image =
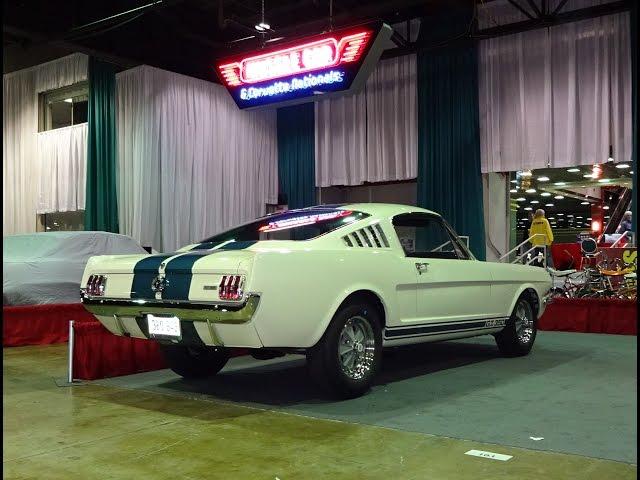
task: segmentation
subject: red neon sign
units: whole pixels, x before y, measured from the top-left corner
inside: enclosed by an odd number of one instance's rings
[[[250,84],[333,67],[346,63],[357,61],[363,54],[372,37],[372,31],[364,30],[359,32],[336,38],[332,36],[260,55],[248,57],[238,61],[218,66],[221,76],[229,87],[236,87],[243,84]]]

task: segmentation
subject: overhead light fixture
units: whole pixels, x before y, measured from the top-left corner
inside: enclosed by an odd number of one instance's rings
[[[609,147],[609,156],[607,160],[609,162],[614,162],[613,153],[613,147],[611,144]]]
[[[553,203],[549,203],[544,205],[547,207],[553,207],[554,205]]]
[[[564,199],[564,196],[560,195],[556,195],[555,197],[554,195],[554,199],[559,200]]]
[[[582,204],[580,205],[590,205],[590,202],[586,201],[584,201],[580,203]]]
[[[519,182],[516,180],[511,180],[510,183],[516,184]]]
[[[583,177],[586,178],[594,178],[595,176],[595,175],[591,173],[592,174],[584,174]]]
[[[63,100],[65,101],[63,102],[69,103],[73,103],[73,99],[72,98],[68,98]]]
[[[550,192],[543,192],[542,191],[541,196],[546,197],[548,197],[552,195]]]
[[[545,176],[541,176],[536,179],[541,182],[546,182],[550,180],[549,177]]]
[[[571,168],[567,170],[567,172],[574,173],[579,173],[581,170],[578,168]]]
[[[533,200],[529,203],[533,204],[537,204],[540,202],[536,200]]]
[[[626,163],[620,163],[615,165],[615,168],[620,169],[626,169],[630,168],[630,165]]]
[[[555,182],[554,185],[559,186],[565,186],[566,184],[566,182]]]
[[[264,0],[262,0],[261,3],[261,19],[260,23],[256,24],[254,27],[258,32],[262,32],[263,33],[271,29],[270,25],[266,22],[265,17],[265,9]]]
[[[609,183],[611,180],[607,178],[602,178],[604,179],[599,179],[598,182],[601,183]]]
[[[530,188],[526,190],[526,193],[536,193],[536,189],[532,188]]]
[[[524,210],[528,211],[532,211],[533,210],[532,207],[525,207]]]
[[[519,191],[516,189],[510,189],[510,193],[516,193]]]
[[[526,201],[526,198],[522,197],[520,197],[515,200],[519,202]]]
[[[603,205],[603,210],[608,210],[611,208],[607,205],[605,205],[604,207]]]
[[[564,216],[564,213],[557,213],[558,216]]]

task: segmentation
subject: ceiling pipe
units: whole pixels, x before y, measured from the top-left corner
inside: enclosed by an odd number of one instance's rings
[[[140,65],[142,62],[133,59],[122,57],[84,46],[84,45],[63,40],[52,39],[41,33],[29,31],[9,25],[3,24],[3,31],[14,36],[25,40],[24,48],[28,48],[40,44],[50,44],[65,49],[69,50],[69,53],[77,52],[86,54],[121,67],[125,69],[131,68]]]

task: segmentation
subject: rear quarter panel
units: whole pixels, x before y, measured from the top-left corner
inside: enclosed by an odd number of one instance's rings
[[[261,295],[260,304],[254,320],[255,327],[265,347],[311,347],[320,339],[341,303],[352,293],[359,290],[370,290],[380,298],[387,318],[392,319],[402,315],[403,306],[396,304],[395,279],[401,278],[397,269],[402,267],[392,249],[345,250],[268,250],[259,252],[254,259],[250,283],[247,290]]]

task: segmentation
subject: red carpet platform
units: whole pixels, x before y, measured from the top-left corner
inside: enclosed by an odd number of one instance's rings
[[[92,322],[97,320],[79,303],[72,304],[54,304],[17,306],[3,307],[3,347],[7,347],[63,343],[68,341],[69,321],[73,320],[78,323],[88,321]]]
[[[75,334],[75,341],[73,361],[74,379],[91,380],[126,375],[167,368],[164,359],[156,342],[113,335],[97,321],[94,320],[90,322],[81,323],[74,326]]]
[[[155,342],[116,336],[107,331],[79,302],[72,304],[56,304],[3,307],[3,347],[11,347],[33,345],[42,345],[68,342],[69,321],[74,320],[75,343],[73,365],[75,379],[90,380],[166,368],[164,360]]]
[[[637,305],[635,301],[611,299],[569,299],[559,298],[546,308],[544,315],[539,319],[538,326],[539,330],[551,330],[571,332],[598,333],[632,335],[637,335]]]
[[[74,320],[75,342],[73,363],[75,379],[90,380],[167,368],[156,342],[116,336],[107,331],[100,323],[79,304],[3,307],[3,347],[59,343],[68,341],[69,320]],[[540,330],[637,335],[637,303],[632,301],[597,299],[558,299],[548,306],[539,323]],[[238,355],[247,353],[244,351],[236,351]]]

